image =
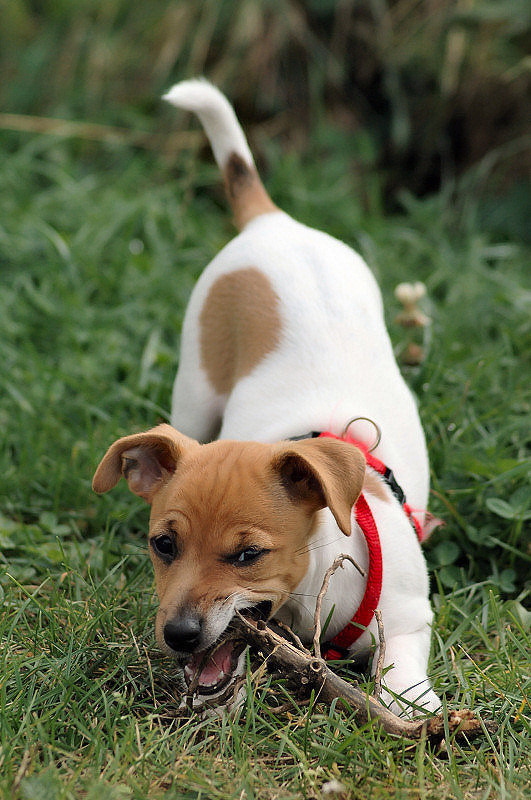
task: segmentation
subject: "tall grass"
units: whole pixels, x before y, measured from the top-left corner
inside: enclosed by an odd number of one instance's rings
[[[229,93],[246,123],[274,120],[274,129],[293,147],[303,147],[307,131],[324,115],[346,130],[370,131],[375,157],[387,168],[389,198],[404,185],[416,192],[433,190],[484,157],[491,149],[522,138],[526,129],[526,105],[530,74],[526,55],[531,19],[528,3],[517,0],[495,3],[488,0],[323,0],[301,4],[292,0],[200,0],[154,0],[148,4],[111,0],[85,0],[74,4],[49,2],[33,5],[14,0],[4,7],[0,34],[1,104],[10,113],[35,114],[155,130],[175,124],[155,101],[172,81],[204,72]],[[522,153],[504,164],[503,177],[513,183],[522,176]]]

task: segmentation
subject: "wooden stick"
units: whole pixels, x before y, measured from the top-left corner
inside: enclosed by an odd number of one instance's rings
[[[446,735],[443,716],[433,716],[424,720],[403,720],[390,711],[378,701],[352,684],[348,683],[331,671],[323,660],[305,653],[271,629],[266,623],[249,619],[236,612],[236,617],[231,626],[233,633],[259,651],[265,658],[268,668],[277,670],[307,695],[314,689],[317,700],[328,705],[339,699],[355,711],[357,719],[362,724],[372,720],[390,734],[417,740],[425,734],[430,741],[439,741]],[[448,717],[448,731],[459,737],[472,737],[482,732],[485,728],[491,733],[497,729],[496,723],[483,721],[468,710],[449,712]]]
[[[340,554],[326,572],[322,584],[320,591],[317,598],[314,616],[314,628],[313,647],[316,658],[320,658],[321,654],[320,648],[321,626],[320,618],[321,612],[322,601],[328,589],[329,582],[331,577],[334,573],[343,563],[346,560],[350,561],[355,567],[363,578],[365,576],[364,572],[350,555],[344,554]]]
[[[199,147],[203,140],[201,132],[191,131],[177,131],[170,134],[162,134],[143,131],[137,131],[101,124],[27,115],[0,113],[0,129],[7,129],[22,132],[53,135],[68,138],[72,137],[101,142],[105,142],[123,145],[131,145],[157,151],[167,150],[171,146],[174,150]]]
[[[381,681],[386,648],[381,610],[375,609],[374,615],[377,623],[379,640],[379,651],[375,673],[374,682],[374,697],[379,700],[382,688],[381,685]]]

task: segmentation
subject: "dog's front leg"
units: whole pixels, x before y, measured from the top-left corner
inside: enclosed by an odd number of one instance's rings
[[[427,675],[427,669],[430,645],[430,629],[427,625],[420,630],[412,633],[393,636],[386,640],[386,647],[383,667],[382,690],[381,700],[396,714],[410,718],[424,713],[437,711],[441,707],[441,702],[433,690]],[[377,647],[373,662],[372,673],[376,670],[379,652]]]

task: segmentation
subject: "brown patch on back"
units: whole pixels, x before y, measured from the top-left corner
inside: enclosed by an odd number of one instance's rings
[[[201,362],[214,389],[221,395],[229,394],[237,381],[248,374],[271,352],[278,346],[280,340],[281,322],[279,307],[279,299],[266,276],[256,268],[250,267],[231,272],[218,278],[211,287],[200,314],[200,340]]]
[[[247,164],[238,154],[232,153],[224,169],[224,179],[227,196],[234,214],[236,226],[241,230],[253,217],[278,210],[267,193],[255,169]]]

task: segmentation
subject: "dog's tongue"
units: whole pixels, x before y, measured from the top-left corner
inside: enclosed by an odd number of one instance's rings
[[[202,668],[198,681],[199,686],[210,687],[220,683],[223,679],[232,674],[232,664],[233,642],[227,641],[219,647]],[[196,653],[190,660],[185,667],[185,673],[191,681],[200,667],[204,657],[204,653]]]

